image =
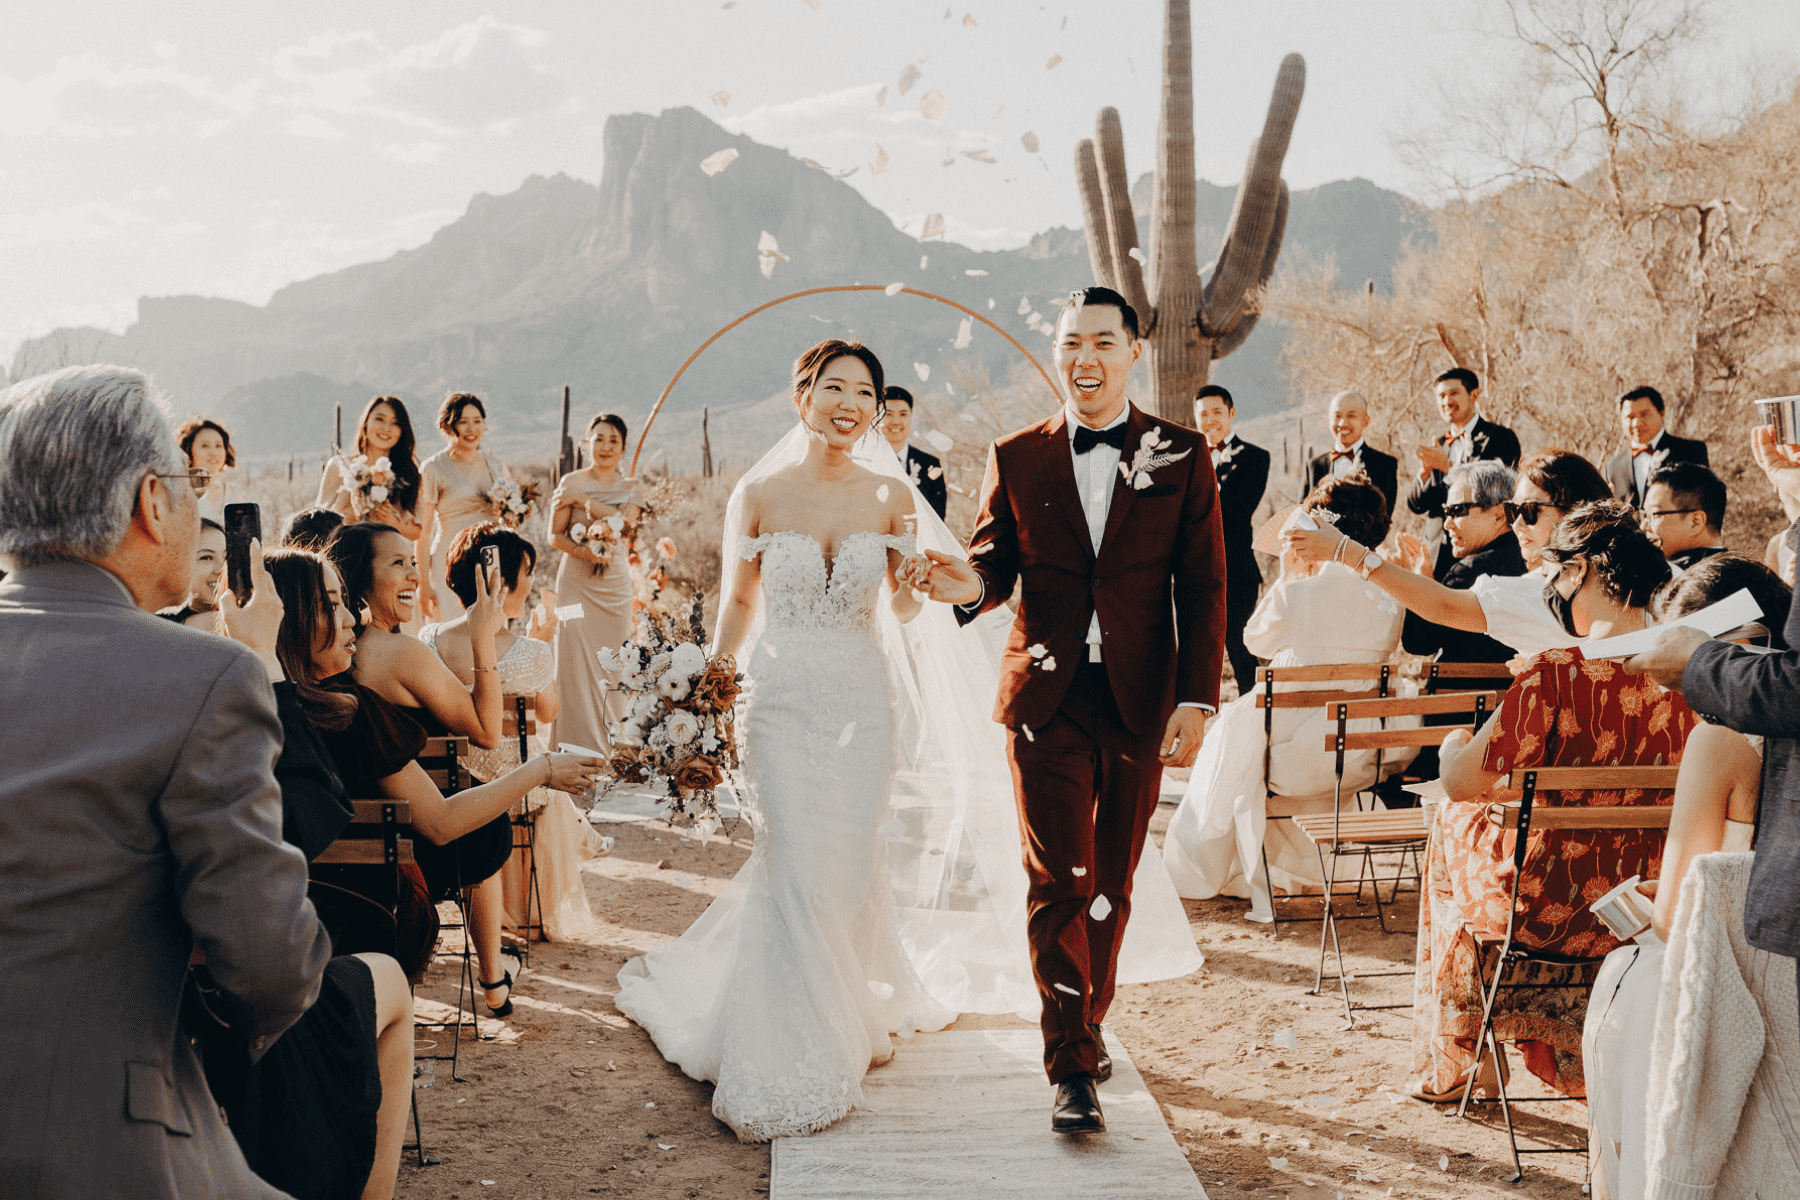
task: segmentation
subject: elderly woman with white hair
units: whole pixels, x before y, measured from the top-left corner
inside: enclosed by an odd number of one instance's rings
[[[1453,468],[1446,477],[1444,528],[1454,558],[1436,582],[1451,590],[1469,590],[1481,578],[1523,576],[1527,570],[1519,540],[1509,526],[1507,508],[1516,485],[1516,472],[1501,462],[1476,459]],[[1437,657],[1443,662],[1504,662],[1515,656],[1512,648],[1490,636],[1434,623],[1409,611],[1401,640],[1408,653]],[[1404,538],[1403,564],[1422,574],[1429,574],[1430,566],[1424,546],[1412,538]]]

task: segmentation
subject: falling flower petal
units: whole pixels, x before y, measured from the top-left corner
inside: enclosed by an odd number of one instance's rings
[[[1037,135],[1033,132],[1028,131],[1022,135],[1021,142],[1028,153],[1038,153],[1039,149],[1039,140]]]
[[[928,268],[929,255],[922,255],[920,261],[919,270],[923,271]]]
[[[920,104],[920,114],[928,120],[935,120],[944,115],[948,106],[947,99],[935,88],[931,88],[922,98]]]
[[[1103,921],[1113,912],[1113,907],[1104,894],[1097,894],[1089,908],[1089,915],[1092,920]]]
[[[1298,1049],[1297,1037],[1291,1027],[1286,1027],[1277,1032],[1274,1039],[1275,1046],[1282,1049],[1293,1051]]]
[[[898,93],[903,96],[907,94],[920,78],[922,74],[915,65],[910,63],[901,69],[898,79]]]
[[[962,151],[963,156],[975,161],[992,164],[996,162],[990,151],[984,148]]]
[[[658,1106],[653,1102],[648,1102],[644,1105],[646,1109],[654,1109]]]
[[[1084,877],[1088,874],[1088,869],[1084,867],[1074,867],[1070,869],[1074,876],[1079,878]]]
[[[996,303],[994,298],[989,298],[987,307],[991,310],[995,309]]]
[[[897,282],[889,284],[884,290],[886,295],[891,297],[900,294],[904,289],[906,285],[902,282]]]
[[[969,27],[978,27],[978,22],[972,13],[966,13],[962,21],[963,25]]]
[[[1046,672],[1054,672],[1057,668],[1057,663],[1054,656],[1046,656],[1039,664],[1040,668]]]
[[[1447,1172],[1449,1168],[1450,1162],[1448,1155],[1441,1155],[1438,1164],[1441,1172]]]
[[[1021,725],[1020,729],[1028,742],[1035,742],[1035,735],[1028,726]]]
[[[1004,110],[1006,104],[1002,103],[997,108],[995,114],[993,114],[993,118],[998,118]]]
[[[847,178],[857,173],[862,168],[858,167],[852,167],[845,170],[834,173],[833,178],[840,180]]]
[[[884,85],[877,90],[875,101],[878,106],[884,106],[887,98],[887,87]]]
[[[1018,315],[1023,316],[1032,311],[1031,303],[1028,296],[1021,298],[1017,311]]]
[[[676,1148],[674,1144],[658,1143],[658,1149],[665,1151],[669,1151]]]
[[[802,157],[800,160],[805,166],[825,173],[829,173],[828,169],[822,164],[810,158]]]
[[[878,501],[885,503],[890,495],[890,488],[888,484],[884,483],[877,487],[876,494]]]
[[[1047,649],[1042,643],[1032,645],[1028,648],[1028,652],[1033,659],[1042,659],[1047,653]]]
[[[728,106],[730,102],[730,95],[728,91],[721,90],[712,94],[710,98],[712,103],[717,106],[723,108]]]
[[[942,238],[945,234],[944,220],[941,213],[930,213],[926,217],[918,240],[922,242],[936,238]]]
[[[1055,69],[1063,60],[1059,54],[1053,54],[1046,64],[1046,69]]]
[[[700,167],[709,176],[717,175],[727,167],[739,157],[739,151],[734,148],[727,148],[716,152],[701,161]]]
[[[1055,989],[1069,995],[1079,997],[1081,993],[1059,982],[1052,984]]]
[[[965,269],[964,274],[969,277],[984,277],[988,275],[988,271],[984,269],[974,268]]]
[[[854,736],[857,727],[856,722],[850,722],[844,726],[839,736],[837,744],[840,748],[848,745]]]
[[[774,658],[778,657],[777,649],[773,643],[765,644],[766,651],[769,657]]]
[[[920,381],[925,383],[929,380],[931,369],[928,364],[914,362],[913,368]]]
[[[1128,251],[1128,255],[1140,263],[1147,265],[1147,258],[1141,248],[1133,246]]]
[[[928,477],[935,480],[942,477],[943,473],[943,468],[939,466],[930,468],[926,472]]]
[[[867,162],[872,175],[878,175],[885,172],[890,164],[889,156],[881,144],[876,144],[875,152]]]
[[[762,231],[759,238],[758,249],[759,254],[771,256],[779,259],[784,262],[789,261],[788,257],[780,251],[776,238],[766,231]]]
[[[763,255],[759,257],[759,268],[762,275],[765,279],[772,279],[773,268],[776,260],[774,256]]]
[[[973,319],[965,317],[960,321],[956,338],[953,344],[953,348],[962,349],[970,345],[972,338]]]
[[[925,440],[935,449],[941,452],[946,452],[953,448],[955,444],[954,440],[947,435],[936,429],[929,429],[924,435]]]
[[[867,985],[872,994],[881,1002],[891,1001],[895,993],[895,988],[891,983],[877,980],[868,980]]]

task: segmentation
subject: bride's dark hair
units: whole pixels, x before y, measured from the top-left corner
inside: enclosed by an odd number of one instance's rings
[[[1385,496],[1362,470],[1324,480],[1308,494],[1301,506],[1308,510],[1323,508],[1333,514],[1335,530],[1364,546],[1374,548],[1386,538],[1390,524],[1390,514]]]
[[[792,396],[798,403],[816,384],[825,367],[839,358],[850,357],[861,361],[870,373],[876,399],[876,411],[878,418],[885,409],[885,380],[883,368],[878,357],[863,343],[846,341],[839,339],[827,339],[812,346],[795,360],[792,373]]]

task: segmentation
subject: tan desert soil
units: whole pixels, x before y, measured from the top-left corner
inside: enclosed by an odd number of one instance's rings
[[[1120,988],[1108,1026],[1129,1049],[1209,1197],[1226,1198],[1580,1196],[1582,1155],[1530,1155],[1523,1185],[1503,1184],[1511,1169],[1500,1119],[1457,1120],[1452,1109],[1405,1100],[1411,1027],[1407,1009],[1361,1013],[1348,1033],[1336,993],[1307,996],[1317,958],[1318,924],[1284,926],[1280,938],[1243,920],[1244,901],[1218,900],[1187,904],[1192,927],[1208,962],[1196,977]],[[695,919],[749,855],[749,826],[704,847],[655,820],[609,826],[618,841],[611,856],[586,865],[586,883],[601,933],[591,944],[534,944],[532,961],[506,1021],[482,1020],[485,1042],[463,1045],[456,1082],[446,1061],[434,1064],[433,1086],[417,1092],[426,1148],[441,1164],[420,1168],[410,1151],[402,1167],[398,1194],[412,1199],[484,1200],[489,1197],[758,1197],[769,1192],[769,1147],[741,1145],[710,1113],[710,1085],[693,1082],[659,1056],[648,1037],[612,1008],[618,969],[627,959],[676,935]],[[1352,971],[1408,970],[1408,977],[1356,981],[1352,997],[1369,1004],[1409,1002],[1416,896],[1401,897],[1397,933],[1383,936],[1372,920],[1341,924]],[[1514,1119],[1535,1145],[1581,1146],[1586,1115],[1579,1104],[1522,1105]],[[454,998],[456,959],[442,953],[420,994],[423,1011]],[[954,1028],[1024,1026],[1011,1017],[974,1017]],[[1540,1095],[1538,1084],[1518,1068],[1514,1089]],[[1159,841],[1172,809],[1165,805],[1152,828]],[[439,950],[459,946],[457,933],[447,933]],[[1318,909],[1306,901],[1283,909]]]

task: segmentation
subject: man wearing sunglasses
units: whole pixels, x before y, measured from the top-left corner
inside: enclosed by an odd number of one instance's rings
[[[1627,392],[1618,400],[1620,423],[1627,445],[1606,461],[1604,475],[1616,498],[1637,508],[1646,507],[1651,476],[1662,467],[1685,462],[1707,467],[1709,460],[1705,441],[1676,436],[1665,428],[1665,400],[1654,387],[1642,386]]]
[[[1721,532],[1727,503],[1726,485],[1706,467],[1689,461],[1662,466],[1649,479],[1640,519],[1646,533],[1675,567],[1684,572],[1705,558],[1726,551]]]

